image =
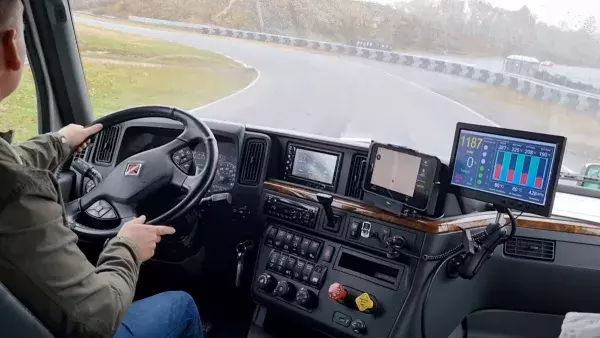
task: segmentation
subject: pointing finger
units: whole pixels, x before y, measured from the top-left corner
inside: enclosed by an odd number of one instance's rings
[[[89,136],[93,135],[97,133],[102,130],[103,127],[102,124],[95,124],[93,125],[85,128],[85,129],[86,134]]]
[[[156,231],[159,236],[174,234],[175,233],[175,229],[173,227],[167,226],[155,226]]]

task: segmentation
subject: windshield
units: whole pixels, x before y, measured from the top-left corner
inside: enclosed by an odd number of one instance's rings
[[[583,0],[552,2],[536,0],[424,0],[404,1],[382,0],[362,1],[340,0],[72,0],[79,43],[94,112],[99,115],[132,105],[157,103],[180,106],[204,117],[291,130],[339,138],[375,140],[406,146],[448,160],[456,123],[464,122],[527,130],[566,136],[568,141],[562,170],[567,173],[598,175],[599,170],[585,173],[586,165],[600,161],[600,57],[599,2]],[[597,190],[598,184],[573,181]]]

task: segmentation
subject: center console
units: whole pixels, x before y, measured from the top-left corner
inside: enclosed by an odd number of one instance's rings
[[[334,206],[327,210],[329,204],[321,204],[318,197],[294,196],[266,189],[262,198],[265,227],[256,268],[253,292],[256,301],[270,310],[281,312],[290,312],[307,320],[320,330],[340,336],[362,336],[383,337],[389,335],[406,299],[416,268],[417,260],[398,254],[400,250],[418,255],[423,242],[423,235],[417,231],[366,217]],[[331,227],[328,215],[335,215],[336,227]]]

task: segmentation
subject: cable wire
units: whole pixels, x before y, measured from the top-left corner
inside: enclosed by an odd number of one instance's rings
[[[509,208],[505,211],[508,214],[510,221],[506,222],[491,233],[487,233],[487,231],[483,231],[474,235],[473,234],[473,238],[478,244],[483,239],[488,236],[506,227],[507,226],[512,225],[511,234],[504,240],[507,240],[513,237],[516,231],[516,220],[524,213],[522,212],[515,218]],[[463,249],[463,245],[462,243],[440,254],[430,256],[426,254],[421,258],[426,261],[434,261],[441,260],[456,253]]]
[[[425,292],[421,309],[421,333],[422,338],[427,338],[426,329],[426,315],[425,317],[428,302],[428,298],[430,293],[433,282],[437,276],[437,275],[444,265],[450,261],[453,258],[461,252],[457,252],[452,255],[447,257],[436,266],[432,271],[428,277],[431,276],[431,278],[428,278],[428,283]]]
[[[425,261],[427,257],[432,258],[429,260],[436,260],[443,259],[443,261],[439,263],[429,275],[427,281],[427,286],[425,292],[421,309],[421,338],[427,338],[426,325],[426,317],[425,317],[428,301],[428,299],[433,283],[442,267],[448,263],[452,259],[460,254],[463,245],[461,244],[440,255],[430,256],[424,255]],[[506,212],[508,215],[510,220],[492,232],[488,234],[486,230],[473,236],[474,241],[478,241],[509,225],[512,225],[511,232],[508,237],[498,239],[492,246],[492,249],[513,237],[516,231],[516,220],[524,213],[522,212],[515,217],[508,208]],[[444,256],[444,258],[438,258]]]

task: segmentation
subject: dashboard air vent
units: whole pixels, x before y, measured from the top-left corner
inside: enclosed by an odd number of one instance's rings
[[[504,254],[508,256],[512,256],[532,259],[549,261],[553,261],[555,256],[555,242],[553,241],[535,239],[531,238],[517,237],[513,237],[504,244]]]
[[[362,182],[365,174],[367,157],[364,155],[359,154],[355,154],[352,159],[351,164],[348,181],[346,189],[346,196],[358,199],[362,199],[363,195]]]
[[[251,139],[247,141],[242,158],[240,181],[241,184],[250,185],[258,185],[260,178],[263,164],[265,156],[266,144],[265,140]]]
[[[100,163],[104,163],[108,164],[112,163],[113,158],[116,147],[119,134],[120,128],[119,126],[112,126],[102,131],[97,138],[97,145],[95,153],[95,162]]]
[[[87,155],[90,149],[92,148],[94,143],[92,141],[83,151],[75,154],[74,157],[85,161],[87,159]]]

